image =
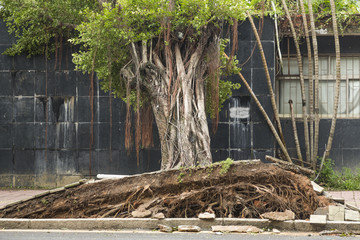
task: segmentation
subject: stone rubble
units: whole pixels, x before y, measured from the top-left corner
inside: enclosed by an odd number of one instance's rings
[[[201,230],[202,229],[198,226],[192,225],[179,225],[178,227],[178,231],[181,232],[200,232]]]
[[[295,218],[295,214],[291,210],[287,210],[284,212],[270,212],[262,214],[260,215],[264,218],[275,221],[279,221],[294,220]]]

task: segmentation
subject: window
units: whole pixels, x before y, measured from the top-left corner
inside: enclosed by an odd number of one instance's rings
[[[360,56],[353,56],[351,57],[341,57],[341,72],[340,95],[338,113],[338,118],[356,118],[360,117]],[[295,114],[299,117],[302,113],[301,98],[301,92],[297,60],[294,56],[283,61],[283,74],[277,80],[277,92],[279,108],[279,111],[282,117],[290,117],[289,98],[293,101]],[[335,56],[328,56],[324,57],[319,57],[319,105],[320,117],[325,118],[331,118],[334,104],[336,71],[336,61]],[[308,74],[308,59],[303,57],[303,69],[305,84],[306,99],[308,111],[309,113],[309,97]]]

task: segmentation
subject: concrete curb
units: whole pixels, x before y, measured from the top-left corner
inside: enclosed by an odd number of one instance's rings
[[[273,221],[266,219],[249,219],[227,218],[218,218],[210,221],[193,218],[186,219],[182,218],[173,218],[157,220],[158,219],[144,218],[129,218],[125,219],[113,218],[98,219],[94,218],[92,219],[0,219],[0,229],[57,229],[80,230],[108,230],[112,229],[121,230],[137,230],[135,229],[149,230],[156,229],[160,223],[171,227],[176,227],[180,225],[194,225],[198,226],[203,230],[211,230],[211,226],[218,225],[222,225],[226,226],[233,225],[248,225],[255,226],[259,228],[268,228],[270,227],[278,229],[282,231],[292,231],[307,232],[328,230],[335,229],[346,232],[357,231],[360,229],[360,222],[338,221],[328,221],[325,225],[312,224],[308,221],[302,220],[295,220],[279,222]]]

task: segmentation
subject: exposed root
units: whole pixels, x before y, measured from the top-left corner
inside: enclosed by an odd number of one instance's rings
[[[7,208],[0,212],[0,217],[41,218],[97,217],[101,218],[110,217],[116,217],[121,218],[132,217],[131,213],[135,210],[142,211],[148,210],[155,214],[161,211],[167,218],[184,217],[197,217],[200,212],[214,212],[217,217],[258,218],[265,212],[290,210],[294,212],[298,220],[308,218],[318,206],[326,205],[316,194],[313,190],[309,180],[305,177],[282,169],[270,164],[246,164],[234,163],[226,174],[220,175],[221,165],[215,165],[205,168],[178,170],[173,170],[141,175],[124,179],[100,181],[92,184],[82,185],[73,189],[69,189],[62,193],[53,194]],[[178,176],[182,176],[180,183]]]

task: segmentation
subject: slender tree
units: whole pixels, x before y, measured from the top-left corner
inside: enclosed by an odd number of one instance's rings
[[[313,48],[314,64],[314,117],[315,115],[314,124],[314,138],[313,145],[314,143],[313,150],[313,157],[312,161],[314,170],[316,167],[316,161],[318,152],[319,132],[319,65],[318,46],[316,33],[315,28],[315,23],[312,4],[312,0],[308,0],[308,6],[310,22],[311,29],[312,43]]]
[[[335,47],[336,61],[336,80],[335,91],[334,104],[332,120],[330,130],[329,136],[324,156],[326,156],[323,158],[327,158],[329,156],[332,145],[335,128],[337,117],[338,108],[340,92],[341,68],[340,70],[340,46],[339,39],[337,22],[336,17],[336,8],[334,0],[330,0],[330,4],[332,17],[333,30],[334,34]]]
[[[309,134],[308,121],[306,103],[305,85],[304,81],[303,70],[302,58],[299,44],[298,39],[294,25],[292,21],[290,13],[286,3],[285,0],[282,0],[283,7],[285,11],[286,15],[288,19],[292,34],[296,50],[298,66],[299,70],[300,82],[301,89],[302,107],[302,114],[304,126],[305,147],[306,151],[306,159],[309,163],[310,159],[310,151]]]

